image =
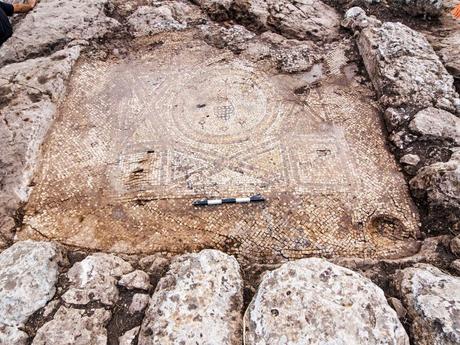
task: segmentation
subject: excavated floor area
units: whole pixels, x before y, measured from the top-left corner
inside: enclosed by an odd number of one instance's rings
[[[272,262],[311,255],[377,257],[399,257],[415,250],[415,239],[418,229],[418,216],[396,162],[385,146],[385,137],[372,91],[355,81],[341,49],[332,50],[322,67],[324,74],[321,84],[298,93],[299,78],[308,81],[312,72],[297,76],[282,75],[233,54],[181,36],[181,40],[171,36],[163,45],[128,58],[99,60],[83,58],[75,68],[66,99],[44,145],[40,165],[19,237],[26,238],[46,237],[72,246],[128,253],[163,251],[180,252],[203,248],[216,248],[253,260]],[[248,196],[259,193],[267,199],[264,203],[196,207],[191,204],[195,199]]]

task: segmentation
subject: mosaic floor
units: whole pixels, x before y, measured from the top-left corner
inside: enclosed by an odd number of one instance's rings
[[[393,257],[402,255],[413,248],[418,219],[403,179],[391,155],[387,152],[378,113],[369,90],[346,79],[341,70],[341,51],[333,52],[324,66],[329,72],[321,86],[304,95],[295,95],[289,76],[279,76],[264,72],[254,64],[198,42],[191,44],[172,40],[155,50],[131,59],[115,61],[81,61],[74,73],[68,97],[43,149],[43,156],[31,198],[26,210],[25,227],[19,237],[33,237],[39,234],[70,245],[122,252],[182,251],[207,247],[217,248],[246,257],[268,261],[312,255],[378,257]],[[205,197],[241,197],[259,193],[266,197],[266,203],[194,207],[192,201]]]

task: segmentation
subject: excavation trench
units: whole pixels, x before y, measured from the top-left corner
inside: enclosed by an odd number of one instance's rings
[[[356,82],[340,48],[332,52],[321,68],[326,71],[320,85],[298,95],[299,83],[307,84],[310,75],[281,75],[261,66],[183,35],[167,37],[164,44],[146,52],[139,51],[123,59],[96,60],[83,57],[76,66],[70,82],[69,91],[45,143],[19,238],[49,238],[69,245],[99,250],[129,253],[149,253],[157,251],[182,252],[204,248],[216,248],[255,261],[272,262],[312,255],[374,257],[401,257],[416,250],[418,215],[397,165],[385,146],[385,138],[372,90]],[[255,204],[236,204],[197,208],[191,205],[195,199],[246,196],[261,193],[268,201]]]

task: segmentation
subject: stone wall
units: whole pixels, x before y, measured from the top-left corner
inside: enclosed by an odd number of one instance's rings
[[[0,344],[16,345],[29,344],[117,344],[130,345],[198,343],[203,344],[242,344],[265,344],[283,343],[296,344],[384,344],[409,345],[409,337],[416,344],[458,344],[460,333],[458,325],[460,278],[449,275],[429,264],[416,264],[421,260],[437,263],[434,256],[426,255],[394,262],[396,270],[387,276],[391,287],[386,293],[363,274],[318,258],[312,258],[289,262],[267,271],[259,277],[252,297],[245,292],[248,288],[243,279],[244,274],[235,258],[213,249],[179,256],[160,254],[150,256],[118,256],[102,253],[85,253],[66,249],[49,242],[18,242],[0,254]],[[341,263],[353,267],[350,261]],[[354,269],[360,271],[359,267],[355,261]],[[451,246],[456,248],[456,239]]]
[[[460,132],[460,99],[454,87],[454,79],[448,72],[424,35],[400,23],[382,22],[374,17],[368,17],[363,9],[355,7],[347,11],[342,25],[354,31],[359,50],[370,78],[378,94],[380,103],[384,111],[384,120],[389,133],[389,138],[402,165],[408,175],[414,176],[409,183],[414,197],[418,200],[420,207],[424,214],[424,228],[429,233],[442,233],[451,232],[458,233],[460,229],[460,167],[458,163],[458,152]]]

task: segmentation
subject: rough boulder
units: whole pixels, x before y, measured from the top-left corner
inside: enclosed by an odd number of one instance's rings
[[[133,35],[137,37],[155,34],[168,31],[177,31],[186,29],[188,27],[187,23],[190,21],[198,21],[202,16],[198,9],[181,2],[167,2],[155,7],[153,6],[140,6],[132,15],[128,17],[128,22],[129,30]]]
[[[196,3],[215,20],[226,20],[231,18],[253,30],[262,31],[270,30],[279,33],[285,37],[303,40],[333,40],[338,34],[338,30],[340,23],[339,15],[333,8],[318,0],[300,0],[292,1],[258,0],[254,1],[240,0],[214,1],[216,0],[195,0]]]
[[[428,220],[431,224],[433,230],[443,231],[446,227],[456,231],[460,231],[460,151],[458,148],[448,162],[439,162],[423,168],[419,170],[417,174],[410,182],[410,187],[414,196],[427,204],[428,210]]]
[[[380,344],[409,345],[408,337],[395,312],[387,303],[383,291],[369,280],[354,272],[321,259],[311,258],[283,264],[280,268],[265,274],[246,314],[246,345],[283,344],[297,345],[305,344]]]
[[[67,308],[63,306],[55,313],[53,320],[46,323],[39,329],[31,345],[60,345],[64,344],[81,345],[107,345],[107,331],[105,327],[110,318],[111,313],[103,309],[95,309],[87,311],[79,309]]]
[[[451,141],[456,145],[460,145],[460,118],[453,115],[446,111],[430,107],[417,113],[409,124],[409,129],[413,132],[419,135],[431,137],[438,139]]]
[[[160,280],[156,289],[150,300],[150,305],[145,314],[139,337],[139,345],[182,344],[197,344],[209,345],[213,344],[234,345],[241,343],[241,327],[242,291],[243,283],[240,275],[239,266],[235,258],[215,250],[204,250],[199,253],[183,255],[174,261],[165,277]]]
[[[62,48],[68,43],[74,40],[89,40],[102,37],[108,33],[114,31],[120,24],[114,19],[106,15],[109,0],[84,0],[76,1],[44,0],[20,22],[14,30],[13,37],[4,44],[0,51],[0,66],[10,63],[48,54]]]
[[[12,326],[20,325],[26,322],[29,316],[39,309],[45,306],[48,301],[54,296],[58,273],[58,262],[62,260],[61,253],[55,244],[45,242],[23,241],[13,245],[0,254],[0,324]]]
[[[413,267],[402,270],[397,273],[395,281],[395,286],[412,320],[411,332],[414,339],[414,344],[421,345],[452,345],[460,343],[460,327],[459,323],[460,307],[460,278],[451,276],[430,265],[424,264],[418,264]]]
[[[118,257],[110,254],[97,253],[87,257],[82,261],[77,263],[68,271],[67,275],[70,282],[70,286],[68,290],[61,298],[67,303],[85,305],[92,301],[99,301],[104,304],[111,305],[118,301],[119,296],[119,292],[116,286],[117,279],[133,270],[132,266],[129,263]]]

